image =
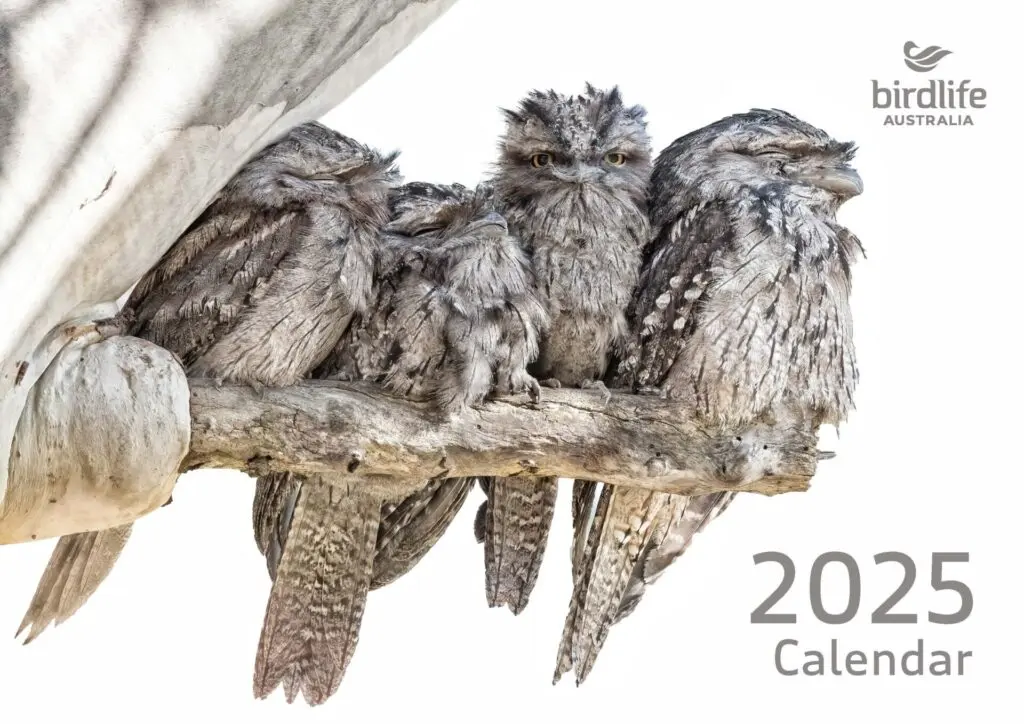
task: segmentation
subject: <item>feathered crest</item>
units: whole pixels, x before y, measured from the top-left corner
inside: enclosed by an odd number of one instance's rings
[[[389,194],[389,210],[392,217],[398,216],[413,208],[420,208],[426,204],[433,205],[447,201],[452,202],[463,202],[473,193],[460,183],[442,184],[416,181],[394,187]]]
[[[293,128],[277,141],[267,146],[252,159],[247,166],[260,166],[276,162],[302,171],[315,171],[327,174],[336,171],[346,173],[345,180],[353,180],[357,177],[379,177],[392,183],[401,183],[401,178],[395,164],[400,154],[397,150],[385,153],[358,141],[318,122],[308,122]]]
[[[618,85],[606,90],[597,88],[587,81],[583,93],[575,96],[561,94],[554,90],[531,90],[515,109],[500,109],[509,124],[526,124],[532,119],[546,126],[554,126],[565,122],[565,116],[575,111],[577,115],[584,115],[600,133],[602,126],[606,129],[616,120],[628,120],[646,128],[646,110],[642,105],[625,106]]]
[[[647,131],[646,110],[640,105],[626,105],[618,88],[600,89],[588,83],[581,94],[570,95],[551,90],[533,90],[513,109],[502,109],[506,122],[505,131],[498,140],[499,160],[495,171],[499,175],[502,164],[526,165],[536,153],[552,154],[556,164],[574,161],[586,164],[599,162],[603,154],[614,151],[624,153],[631,160],[629,171],[639,171],[640,176],[646,176],[651,154],[651,142]]]

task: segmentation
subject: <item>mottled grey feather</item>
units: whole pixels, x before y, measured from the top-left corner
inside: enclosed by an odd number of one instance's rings
[[[628,338],[625,312],[637,280],[642,246],[649,240],[645,193],[650,170],[651,151],[643,107],[624,105],[617,89],[602,91],[589,86],[579,97],[534,90],[513,110],[505,111],[507,123],[493,180],[497,203],[529,251],[540,295],[552,320],[533,371],[538,378],[576,387],[603,377],[611,354]],[[557,490],[554,480],[533,481],[534,491],[526,480],[509,478],[490,480],[491,489],[478,531],[485,539],[486,588],[490,605],[508,605],[515,614],[522,610],[529,599],[545,549]]]
[[[656,531],[668,524],[666,505],[670,495],[637,488],[603,485],[593,516],[580,515],[580,526],[575,533],[586,540],[574,569],[574,588],[558,654],[554,682],[571,669],[575,669],[577,684],[581,684],[587,677],[618,613],[621,600],[629,585],[636,562]],[[586,489],[581,497],[582,503],[590,503],[596,490]]]
[[[642,386],[660,386],[669,396],[693,401],[708,419],[737,425],[753,421],[786,404],[816,414],[820,423],[837,424],[850,410],[857,377],[849,302],[851,265],[862,253],[859,241],[836,221],[835,212],[845,197],[814,183],[812,179],[851,174],[852,144],[836,142],[820,130],[779,111],[757,111],[725,119],[677,140],[659,156],[652,179],[652,211],[655,233],[645,264],[633,313],[640,324],[619,369],[620,379]]]
[[[483,512],[483,539],[487,564],[485,568],[487,601],[490,607],[507,606],[516,616],[524,609],[537,578],[554,510],[557,491],[557,478],[498,478],[498,484],[492,486],[486,502],[481,508]]]
[[[478,403],[493,392],[533,391],[538,384],[525,370],[537,353],[538,338],[547,324],[547,315],[535,294],[531,268],[519,241],[509,235],[505,219],[493,211],[489,190],[415,183],[396,189],[390,196],[388,223],[375,257],[372,302],[356,315],[332,351],[312,375],[319,378],[377,381],[401,395],[430,401],[450,416]],[[357,473],[342,482],[269,475],[258,480],[253,514],[257,543],[268,559],[268,570],[276,576],[258,661],[255,692],[264,697],[282,681],[290,701],[300,689],[311,704],[320,703],[336,691],[354,650],[367,593],[406,574],[439,539],[463,503],[473,481],[428,481],[421,490],[398,502],[383,500]],[[372,545],[366,543],[366,517],[373,517]],[[317,604],[309,606],[311,590],[293,590],[316,585]],[[293,540],[299,520],[308,522],[303,536]],[[333,502],[329,509],[309,510],[327,498]],[[310,577],[309,570],[330,571],[329,577]],[[300,490],[294,505],[294,485]]]
[[[70,618],[98,588],[107,577],[128,540],[132,526],[127,525],[100,531],[89,532],[60,538],[53,552],[31,602],[16,635],[28,630],[24,643],[30,643],[52,623],[56,626]]]
[[[253,528],[258,548],[265,558],[270,578],[274,580],[284,551],[285,542],[292,522],[303,481],[303,477],[290,473],[274,473],[260,478],[255,490],[253,508]]]
[[[377,541],[371,590],[385,586],[409,572],[441,538],[464,503],[473,485],[473,479],[433,479],[421,490],[397,503],[386,503],[383,508]]]
[[[317,123],[307,123],[294,129],[259,153],[232,178],[211,204],[137,284],[118,319],[125,332],[158,343],[178,355],[191,375],[255,385],[284,386],[298,381],[332,349],[353,314],[366,308],[371,289],[373,262],[381,227],[387,218],[387,193],[400,180],[393,166],[395,154],[383,155]],[[119,535],[79,534],[87,537],[76,543],[63,540],[57,546],[69,554],[87,556],[92,585],[53,592],[60,600],[78,599],[62,605],[65,612],[77,609],[106,575],[125,542]],[[64,586],[64,578],[48,569],[43,578]],[[60,554],[50,564],[77,568]]]
[[[262,698],[282,684],[289,704],[301,693],[310,705],[322,704],[337,691],[358,642],[359,629],[371,578],[380,511],[380,499],[355,487],[351,489],[319,479],[305,478],[300,485],[280,562],[273,572],[273,583],[256,657],[254,692]]]
[[[656,527],[639,557],[621,600],[618,611],[612,623],[617,623],[631,614],[635,610],[648,586],[653,585],[669,566],[673,562],[686,551],[695,535],[703,530],[709,523],[726,509],[737,494],[730,492],[722,492],[711,495],[689,497],[685,496],[670,496],[667,504],[670,508],[661,525]]]
[[[653,231],[630,312],[636,330],[611,378],[612,385],[655,389],[694,408],[710,424],[738,432],[755,422],[769,424],[796,416],[817,424],[839,424],[852,406],[852,394],[857,381],[849,303],[851,265],[862,252],[859,241],[835,220],[835,211],[846,198],[860,192],[860,180],[849,166],[854,146],[835,141],[825,133],[781,111],[754,111],[724,119],[675,141],[657,158],[651,180],[650,205]],[[575,665],[578,682],[586,677],[611,625],[634,610],[647,587],[690,546],[693,536],[730,505],[731,493],[700,497],[668,496],[657,510],[645,500],[613,497],[594,523],[619,534],[607,521],[633,521],[625,541],[586,548],[590,556],[606,551],[610,569],[597,572],[588,557],[585,591],[576,593],[575,625],[567,625],[559,660],[560,671]],[[618,572],[630,571],[623,587]]]
[[[485,399],[491,392],[536,394],[537,384],[525,368],[537,356],[540,335],[548,324],[548,316],[536,294],[534,277],[521,242],[510,234],[505,219],[494,211],[490,190],[416,183],[404,186],[392,198],[392,214],[378,266],[373,310],[356,321],[317,374],[335,379],[380,381],[395,392],[412,398],[429,399],[451,415]]]

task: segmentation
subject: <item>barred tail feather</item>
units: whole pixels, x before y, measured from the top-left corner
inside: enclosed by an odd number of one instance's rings
[[[492,607],[507,606],[516,615],[526,607],[536,581],[551,525],[557,492],[557,478],[498,478],[491,481],[484,523],[485,569],[485,581],[488,604]]]
[[[306,479],[301,485],[269,600],[256,658],[254,681],[254,696],[265,699],[281,684],[288,702],[293,702],[300,691],[309,705],[320,705],[336,692],[354,652],[372,574],[374,553],[380,518],[381,500],[375,496],[334,486],[317,479]]]
[[[128,540],[133,526],[129,524],[109,529],[63,536],[58,541],[16,635],[28,629],[24,643],[28,644],[40,635],[50,624],[59,625],[76,613],[98,588],[110,573]]]
[[[659,518],[670,495],[620,486],[604,486],[580,565],[560,648],[558,668],[561,672],[567,671],[565,651],[569,652],[568,661],[575,670],[577,685],[584,682],[592,669],[616,616],[634,570],[651,536],[662,522]]]
[[[562,675],[573,669],[572,647],[573,633],[576,629],[581,608],[589,580],[590,567],[585,564],[593,558],[593,549],[599,540],[600,522],[606,517],[609,498],[601,495],[602,483],[578,480],[574,482],[572,504],[574,539],[571,550],[573,585],[573,591],[558,651],[556,666],[552,683],[557,684]]]
[[[691,544],[695,535],[702,531],[729,506],[736,494],[732,492],[721,492],[703,496],[671,496],[669,503],[671,511],[665,525],[658,527],[634,572],[615,620],[616,624],[634,611],[649,586],[653,585],[669,566],[685,553]]]

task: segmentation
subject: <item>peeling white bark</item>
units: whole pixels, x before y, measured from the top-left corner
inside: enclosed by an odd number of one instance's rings
[[[258,150],[292,126],[322,116],[392,58],[456,0],[225,0],[206,4],[191,0],[3,0],[0,4],[0,311],[0,501],[4,497],[8,475],[8,451],[29,391],[60,347],[58,325],[72,318],[98,319],[159,257],[237,170]]]
[[[132,337],[115,337],[100,341],[91,324],[73,329],[74,337],[57,355],[30,392],[15,435],[8,492],[0,506],[0,544],[26,541],[103,528],[128,523],[166,503],[176,479],[178,469],[190,446],[189,386],[184,370],[171,353],[151,343]]]

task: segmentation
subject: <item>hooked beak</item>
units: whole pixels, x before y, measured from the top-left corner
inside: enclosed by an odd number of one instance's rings
[[[578,164],[572,166],[567,168],[557,168],[553,169],[552,174],[559,180],[564,182],[581,184],[597,180],[602,175],[602,171],[594,166]]]
[[[503,234],[508,232],[507,220],[499,213],[492,211],[483,217],[469,224],[467,228],[467,232],[475,232],[483,229],[492,228],[499,231]]]
[[[844,165],[833,167],[819,167],[798,172],[794,177],[800,181],[821,188],[834,194],[844,200],[863,193],[863,182],[858,172],[851,167]]]

